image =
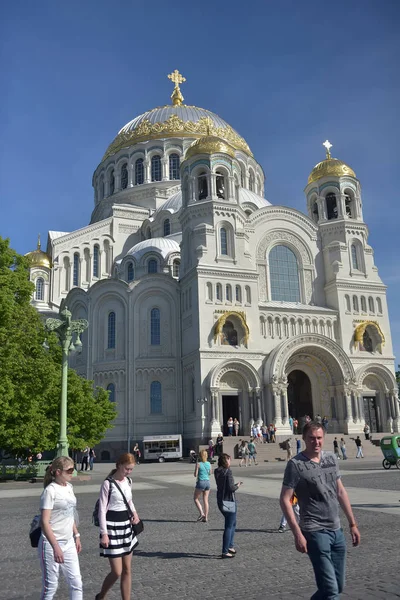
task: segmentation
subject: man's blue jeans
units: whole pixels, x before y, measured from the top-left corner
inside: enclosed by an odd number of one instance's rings
[[[338,600],[343,589],[345,577],[346,543],[342,528],[337,530],[322,530],[311,532],[302,532],[307,541],[308,554],[312,563],[318,590],[312,597],[311,600]]]
[[[236,526],[236,512],[234,513],[222,512],[222,504],[218,506],[220,511],[224,517],[225,521],[225,524],[223,536],[223,541],[222,554],[228,553],[230,548],[234,549],[234,537]]]

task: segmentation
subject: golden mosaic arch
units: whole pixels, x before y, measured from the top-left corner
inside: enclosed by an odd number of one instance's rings
[[[244,330],[245,334],[243,340],[245,345],[247,345],[250,333],[248,325],[247,325],[245,313],[240,311],[225,311],[218,319],[214,326],[214,341],[216,341],[218,337],[222,334],[223,327],[227,319],[232,316],[237,318],[240,322]]]
[[[383,346],[385,343],[385,338],[383,333],[379,325],[376,321],[362,321],[356,328],[354,332],[354,345],[356,349],[358,344],[362,344],[363,340],[363,336],[367,327],[370,326],[375,328],[379,334],[381,338],[381,345]]]

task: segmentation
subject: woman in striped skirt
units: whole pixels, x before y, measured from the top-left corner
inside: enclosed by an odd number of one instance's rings
[[[103,483],[100,491],[99,508],[100,536],[100,555],[108,558],[111,570],[104,580],[100,592],[96,596],[96,600],[103,600],[116,581],[120,578],[121,596],[122,600],[131,600],[131,568],[132,552],[138,543],[132,529],[132,524],[138,523],[139,518],[132,500],[131,483],[130,475],[135,465],[135,459],[132,454],[127,453],[120,456],[117,461],[116,466]]]

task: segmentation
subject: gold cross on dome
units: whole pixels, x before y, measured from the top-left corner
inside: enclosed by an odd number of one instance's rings
[[[327,139],[322,145],[326,148],[326,158],[329,159],[331,158],[330,147],[331,149],[332,145]]]
[[[174,105],[178,106],[182,104],[184,98],[181,93],[179,85],[180,84],[186,81],[186,78],[181,75],[176,68],[172,73],[167,76],[175,85],[171,98]]]

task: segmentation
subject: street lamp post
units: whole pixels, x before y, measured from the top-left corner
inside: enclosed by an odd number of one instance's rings
[[[69,456],[69,448],[67,434],[67,394],[68,372],[68,356],[70,352],[76,351],[81,352],[82,348],[81,335],[88,327],[88,321],[84,319],[73,321],[71,312],[68,309],[64,301],[62,301],[59,313],[60,319],[48,318],[45,323],[45,328],[49,331],[53,331],[57,334],[62,348],[62,368],[61,391],[60,422],[60,428],[59,439],[57,445],[56,456]],[[74,334],[76,334],[75,344],[72,339]]]

